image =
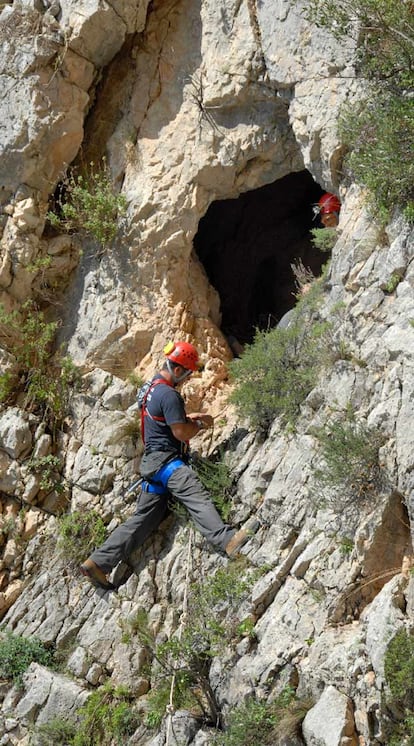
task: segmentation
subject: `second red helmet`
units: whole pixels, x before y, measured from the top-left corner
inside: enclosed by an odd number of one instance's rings
[[[326,214],[335,212],[339,214],[341,207],[341,203],[337,196],[331,193],[324,193],[318,202],[318,205],[320,214]]]

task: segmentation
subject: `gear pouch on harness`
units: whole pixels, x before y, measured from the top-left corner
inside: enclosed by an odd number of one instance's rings
[[[177,456],[176,452],[157,451],[145,454],[144,454],[141,460],[140,471],[141,476],[146,480],[150,480],[168,461]]]
[[[137,394],[137,401],[140,411],[145,403],[147,394],[152,384],[152,380],[150,380],[143,384],[143,385],[139,390]]]

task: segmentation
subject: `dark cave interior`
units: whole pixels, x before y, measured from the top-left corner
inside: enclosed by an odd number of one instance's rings
[[[234,336],[241,344],[251,342],[257,329],[265,330],[274,327],[283,314],[295,305],[297,288],[291,265],[300,262],[317,277],[328,258],[312,245],[310,229],[323,226],[314,218],[312,206],[316,203],[324,191],[313,179],[307,170],[288,175],[266,186],[241,194],[238,198],[213,202],[199,223],[199,228],[194,240],[194,249],[204,268],[209,280],[220,296],[222,320],[221,328],[226,337]]]

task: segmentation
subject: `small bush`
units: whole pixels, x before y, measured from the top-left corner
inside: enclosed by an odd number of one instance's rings
[[[45,491],[55,490],[60,493],[63,489],[63,486],[60,477],[59,471],[61,467],[61,462],[59,457],[49,454],[50,455],[39,457],[31,457],[27,463],[27,466],[30,472],[40,475],[40,488]]]
[[[58,530],[58,538],[57,547],[62,557],[69,562],[78,562],[80,557],[88,556],[96,547],[101,545],[106,537],[106,529],[102,519],[95,510],[85,512],[75,511],[65,515],[59,519]]]
[[[385,480],[385,476],[379,464],[379,448],[383,445],[384,439],[382,435],[375,430],[351,418],[350,420],[332,420],[323,427],[315,429],[314,433],[319,445],[321,461],[313,470],[316,485],[318,490],[329,493],[344,503],[354,499],[361,498],[374,494],[381,486]]]
[[[409,709],[414,709],[414,636],[410,634],[404,629],[400,629],[392,639],[387,648],[384,661],[384,669],[385,677],[393,699]]]
[[[328,361],[331,349],[330,324],[319,322],[314,314],[315,308],[320,299],[320,283],[316,282],[296,306],[292,323],[286,328],[275,328],[268,332],[257,332],[253,344],[247,345],[242,356],[230,363],[229,368],[235,387],[229,399],[235,405],[240,416],[248,418],[252,426],[266,431],[274,418],[280,416],[285,424],[294,424],[299,414],[300,406],[315,385],[321,369]]]
[[[126,214],[126,200],[123,195],[115,193],[110,173],[104,158],[100,167],[96,168],[92,161],[83,174],[77,175],[70,173],[63,183],[61,190],[62,196],[58,199],[56,212],[48,212],[49,221],[53,227],[69,232],[78,231],[92,236],[104,247],[114,239],[118,230],[118,219]]]
[[[393,638],[387,648],[384,660],[384,673],[389,689],[389,694],[387,698],[387,702],[393,713],[393,720],[388,720],[384,726],[387,733],[389,746],[414,746],[414,637],[405,629],[400,629]],[[395,721],[398,711],[400,715],[397,721]]]
[[[94,691],[83,706],[77,712],[80,722],[72,742],[73,746],[113,746],[114,742],[120,746],[124,746],[128,737],[132,735],[140,723],[140,718],[133,706],[133,697],[126,688],[122,687],[115,688],[109,683]]]
[[[51,419],[62,420],[66,413],[72,389],[79,384],[79,371],[68,357],[52,359],[52,347],[59,322],[46,320],[44,314],[30,299],[22,305],[20,311],[5,312],[4,307],[0,306],[0,335],[2,347],[15,357],[17,371],[14,375],[9,372],[0,375],[0,402],[9,400],[11,395],[23,390],[26,394],[26,408],[40,407]]]
[[[411,3],[398,0],[306,0],[304,12],[308,19],[320,26],[328,28],[336,38],[352,37],[357,45],[356,53],[357,71],[360,77],[382,82],[383,88],[403,90],[412,86],[414,62],[414,51]]]
[[[281,739],[291,739],[298,735],[300,725],[312,703],[307,700],[296,700],[294,689],[287,687],[273,702],[250,699],[235,709],[229,716],[227,725],[223,733],[216,733],[213,742],[214,746],[266,746],[274,746]]]
[[[318,249],[323,252],[330,252],[334,246],[338,238],[336,228],[317,228],[311,229],[311,241],[314,246]]]
[[[375,95],[366,98],[361,104],[361,109],[345,109],[340,120],[340,133],[344,142],[350,149],[346,161],[350,176],[369,190],[374,208],[385,222],[395,207],[401,207],[406,217],[410,221],[414,210],[414,163],[411,156],[414,142],[414,108],[411,98],[378,90]]]
[[[319,26],[327,28],[339,40],[350,36],[356,43],[355,63],[358,77],[367,79],[366,95],[359,108],[345,109],[340,126],[340,134],[349,152],[345,164],[351,177],[368,188],[372,205],[384,222],[388,219],[394,208],[398,207],[402,209],[407,220],[414,223],[414,168],[412,154],[414,139],[414,113],[412,103],[412,94],[414,87],[414,36],[412,18],[412,3],[399,0],[307,0],[304,9],[305,16]]]
[[[7,631],[0,639],[0,678],[6,679],[19,686],[22,684],[22,676],[32,662],[36,662],[45,666],[50,666],[53,661],[53,652],[48,649],[40,640],[34,637],[30,638],[26,638]]]
[[[58,717],[56,717],[51,720],[37,727],[35,731],[36,735],[36,746],[63,746],[70,746],[74,741],[78,726],[77,723]]]
[[[222,453],[215,459],[206,458],[199,456],[193,457],[192,464],[199,478],[203,485],[210,494],[211,498],[223,521],[227,522],[231,511],[232,505],[231,499],[234,487],[234,480],[229,466],[224,462]]]
[[[220,654],[226,644],[239,638],[240,619],[236,616],[236,609],[247,597],[258,571],[250,571],[242,577],[240,564],[235,562],[225,570],[218,570],[213,576],[191,585],[188,598],[188,606],[184,626],[163,643],[158,645],[148,626],[147,615],[141,609],[134,617],[121,625],[126,633],[124,640],[129,642],[134,634],[153,659],[152,686],[148,699],[148,712],[146,723],[152,727],[158,727],[165,714],[165,708],[169,700],[171,683],[174,676],[173,698],[174,708],[190,707],[210,722],[217,722],[220,718],[220,712],[209,682],[209,669],[213,657]]]
[[[390,277],[384,289],[385,291],[386,292],[390,294],[394,292],[398,286],[401,281],[401,277],[399,273],[395,272],[394,271]]]

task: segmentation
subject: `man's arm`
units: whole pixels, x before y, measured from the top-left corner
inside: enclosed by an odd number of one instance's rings
[[[177,423],[169,425],[173,434],[176,439],[184,442],[192,438],[204,429],[212,427],[214,422],[213,417],[209,415],[200,413],[187,415],[187,421],[184,423]]]

